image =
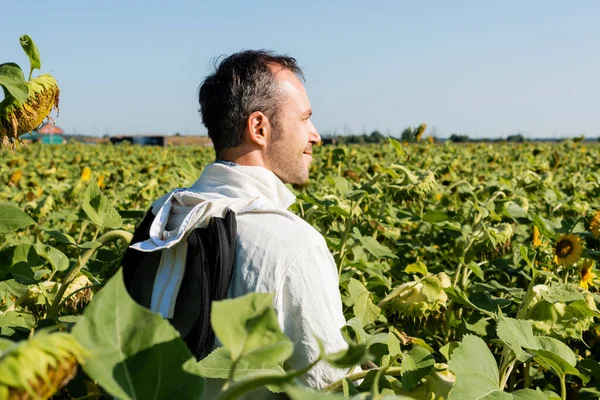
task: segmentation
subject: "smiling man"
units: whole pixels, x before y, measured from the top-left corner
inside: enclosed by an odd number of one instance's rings
[[[229,297],[237,297],[250,292],[274,292],[274,305],[282,331],[294,341],[295,351],[288,363],[291,368],[302,368],[318,358],[319,350],[315,336],[324,342],[326,352],[335,352],[348,347],[339,330],[345,324],[338,284],[337,268],[324,239],[313,227],[287,209],[294,203],[295,197],[284,184],[305,184],[309,178],[309,168],[312,161],[312,147],[322,140],[311,120],[312,109],[302,80],[302,72],[295,59],[263,51],[245,51],[226,57],[200,87],[199,96],[201,116],[215,147],[217,161],[207,166],[198,180],[190,190],[200,193],[210,199],[228,198],[252,200],[254,212],[240,213],[237,217],[237,232],[235,258]],[[348,371],[335,369],[321,362],[305,376],[306,385],[321,388],[343,377]]]

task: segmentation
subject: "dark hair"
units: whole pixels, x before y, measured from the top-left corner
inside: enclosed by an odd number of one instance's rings
[[[247,119],[252,112],[261,111],[268,117],[276,132],[278,127],[279,108],[278,104],[279,96],[279,91],[273,72],[269,69],[269,65],[278,65],[293,72],[300,77],[304,79],[302,71],[294,58],[262,50],[246,50],[228,56],[219,63],[214,73],[206,77],[199,90],[200,113],[204,124],[213,143],[217,155],[224,149],[242,145]]]

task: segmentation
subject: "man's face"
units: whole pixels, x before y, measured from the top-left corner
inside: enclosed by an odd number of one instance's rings
[[[304,86],[294,73],[288,70],[283,69],[276,71],[275,77],[280,85],[280,89],[283,94],[280,108],[279,123],[271,127],[275,130],[271,136],[265,154],[269,169],[275,173],[284,183],[299,184],[305,184],[309,178],[309,168],[312,161],[312,145],[321,142],[320,136],[310,119],[312,113],[310,103]]]

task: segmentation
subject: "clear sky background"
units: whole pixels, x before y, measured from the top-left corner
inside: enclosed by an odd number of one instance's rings
[[[203,78],[211,71],[213,58],[243,49],[257,48],[268,49],[294,56],[305,71],[307,89],[314,113],[313,121],[321,133],[369,133],[374,130],[397,136],[406,127],[425,123],[441,138],[456,132],[474,137],[496,137],[519,133],[529,137],[600,136],[600,1],[561,1],[346,1],[154,1],[105,0],[101,1],[2,1],[2,23],[0,27],[0,62],[15,61],[28,71],[28,61],[17,40],[21,34],[28,33],[40,48],[43,72],[52,72],[61,86],[60,115],[54,120],[69,133],[96,135],[132,133],[157,133],[206,134],[198,113],[197,90]]]

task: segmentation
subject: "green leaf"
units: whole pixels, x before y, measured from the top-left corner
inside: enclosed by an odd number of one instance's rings
[[[491,399],[511,399],[511,395],[502,391],[499,386],[499,371],[494,357],[488,348],[486,344],[481,338],[468,334],[463,337],[463,339],[460,344],[453,352],[449,362],[449,370],[456,375],[456,382],[449,394],[448,400]]]
[[[419,261],[419,262],[411,264],[406,267],[404,271],[407,273],[417,273],[424,277],[428,274],[428,270],[425,264],[424,263]]]
[[[385,258],[385,257],[397,259],[398,257],[387,247],[381,244],[375,239],[369,236],[360,236],[356,238],[360,241],[360,242],[364,249],[377,258]],[[357,229],[353,230],[356,234]]]
[[[274,295],[266,293],[255,293],[251,292],[241,297],[214,302],[211,313],[211,323],[216,336],[223,345],[229,352],[234,361],[244,357],[258,365],[272,365],[283,362],[293,354],[293,344],[281,331],[272,303]]]
[[[323,400],[336,399],[343,400],[344,396],[340,395],[327,393],[323,392],[316,392],[309,389],[298,386],[286,385],[284,390],[291,400]]]
[[[0,327],[20,327],[29,329],[35,327],[36,323],[34,316],[30,314],[25,314],[14,311],[9,311],[2,314],[0,314]]]
[[[47,246],[46,253],[43,257],[49,261],[52,267],[56,271],[63,271],[69,268],[69,258],[61,251],[51,246]]]
[[[333,176],[333,181],[338,192],[343,196],[349,192],[350,191],[350,187],[349,183],[347,179],[341,176],[335,176],[334,178]]]
[[[342,328],[342,332],[346,338],[347,343],[353,341],[349,334],[349,328],[353,331],[356,338],[355,343],[360,344],[365,344],[368,348],[373,345],[378,343],[383,344],[387,344],[389,339],[387,334],[381,333],[373,335],[366,333],[359,318],[352,318],[347,321],[345,326]]]
[[[389,354],[391,357],[395,357],[401,354],[402,352],[401,348],[400,341],[397,337],[393,332],[388,332],[388,348]]]
[[[468,331],[477,335],[481,337],[483,337],[487,335],[487,328],[489,324],[489,323],[486,318],[486,317],[481,316],[477,321],[473,323],[469,323],[468,321],[464,320],[463,321],[465,325],[465,327]]]
[[[437,223],[448,220],[448,215],[440,211],[434,210],[429,210],[423,215],[422,220],[428,222]]]
[[[31,217],[24,212],[18,208],[7,204],[0,204],[0,234],[11,232],[30,226],[36,223]]]
[[[577,357],[570,347],[558,340],[551,337],[542,336],[537,337],[538,349],[530,350],[536,356],[536,360],[546,368],[550,368],[556,372],[558,376],[563,376],[569,374],[579,376],[579,371],[575,368],[577,361]]]
[[[405,153],[403,149],[401,144],[396,140],[390,137],[388,138],[391,145],[392,145],[396,152],[399,157],[404,157],[405,155]]]
[[[5,95],[8,94],[21,103],[27,102],[29,93],[27,83],[25,80],[23,72],[17,64],[13,63],[0,64],[0,84],[4,89]]]
[[[227,379],[231,368],[233,364],[231,357],[227,349],[223,347],[219,347],[212,352],[198,363],[194,369],[196,371],[206,378],[223,379]],[[280,373],[284,376],[285,372],[281,366],[277,364],[270,366],[262,366],[254,363],[242,357],[236,365],[234,376],[234,380],[244,378],[258,372]]]
[[[58,243],[65,244],[69,244],[76,245],[76,243],[75,239],[71,236],[65,233],[56,230],[52,230],[50,231],[44,231],[48,234],[55,239]]]
[[[509,201],[504,204],[504,212],[507,216],[515,219],[522,218],[528,218],[528,213],[518,204],[512,201]]]
[[[181,169],[179,170],[183,175],[186,180],[186,186],[190,186],[192,184],[197,180],[201,173],[201,171],[194,167],[189,160],[185,157],[175,157],[174,160],[175,165]]]
[[[31,37],[27,35],[22,35],[19,40],[21,45],[23,49],[27,55],[30,61],[30,75],[29,79],[31,79],[31,74],[34,69],[41,69],[41,61],[38,49]]]
[[[8,279],[13,278],[19,283],[27,285],[36,283],[38,280],[35,276],[35,272],[44,265],[44,261],[37,253],[34,246],[29,244],[20,244],[22,245],[13,246],[5,249],[0,252],[0,279]]]
[[[405,391],[409,391],[420,383],[422,378],[423,378],[433,371],[435,361],[433,356],[430,352],[423,348],[415,345],[410,351],[404,352],[402,356],[401,373],[401,379],[402,389]]]
[[[538,389],[537,390],[529,389],[521,389],[511,393],[513,397],[513,400],[548,400],[545,394]]]
[[[361,282],[355,279],[350,279],[348,287],[349,292],[354,302],[353,310],[356,317],[360,318],[363,325],[364,326],[374,322],[382,310],[374,304],[371,299],[371,293],[365,288]]]
[[[348,349],[344,350],[331,354],[325,355],[324,360],[328,363],[335,367],[344,369],[356,366],[361,364],[369,359],[367,350],[367,346],[364,344],[350,344]]]
[[[427,298],[428,302],[434,302],[439,300],[440,295],[443,291],[442,289],[440,280],[435,276],[429,276],[420,281],[423,285],[422,292]]]
[[[103,195],[98,187],[96,180],[92,179],[86,190],[82,206],[83,209],[92,222],[100,228],[107,228],[116,229],[120,228],[122,224],[122,220],[118,212],[110,203],[107,198]]]
[[[483,271],[479,265],[476,262],[472,261],[470,263],[466,264],[467,268],[473,272],[477,277],[483,281],[485,280]]]
[[[519,356],[522,351],[522,348],[529,349],[535,349],[539,348],[538,338],[533,335],[532,321],[520,320],[504,317],[502,313],[499,313],[499,316],[497,328],[497,334],[500,339],[510,346],[514,353]]]
[[[554,239],[556,238],[556,234],[554,230],[551,225],[550,221],[536,214],[533,218],[533,222],[535,226],[539,229],[540,233],[549,239]]]
[[[448,361],[452,355],[453,351],[461,344],[458,342],[450,342],[440,348],[439,350],[440,352],[445,358]]]
[[[444,289],[449,298],[458,303],[472,308],[481,312],[490,317],[495,318],[495,314],[478,306],[471,302],[465,293],[461,289],[453,287],[445,288]]]
[[[204,381],[201,377],[191,373],[195,359],[173,326],[159,315],[139,305],[130,297],[124,285],[122,270],[120,269],[86,307],[82,317],[73,328],[72,333],[79,342],[92,353],[92,357],[88,359],[83,368],[90,378],[97,381],[111,395],[121,399],[188,398],[197,398],[203,389]]]

